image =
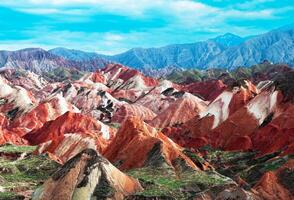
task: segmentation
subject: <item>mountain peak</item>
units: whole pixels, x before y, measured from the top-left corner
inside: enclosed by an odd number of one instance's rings
[[[241,38],[241,37],[235,34],[228,32],[220,36],[224,36],[235,37]]]
[[[41,48],[23,48],[25,49],[20,49],[15,52],[45,52],[47,51]]]
[[[217,43],[218,43],[227,47],[234,46],[236,46],[243,42],[244,40],[243,38],[239,36],[232,33],[226,33],[222,35],[220,35],[212,39],[210,40],[212,40]]]
[[[275,31],[286,31],[293,30],[294,28],[294,23],[290,23],[292,24],[288,24],[281,27],[277,27],[279,28],[272,30]]]
[[[83,62],[90,61],[94,59],[98,59],[103,60],[106,56],[98,54],[94,52],[89,52],[73,49],[66,48],[62,47],[55,47],[57,48],[50,49],[49,52],[55,55],[60,56],[64,58],[69,60]]]

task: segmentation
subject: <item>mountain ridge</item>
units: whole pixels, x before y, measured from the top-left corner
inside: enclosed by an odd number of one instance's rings
[[[122,53],[110,56],[98,54],[94,55],[101,58],[109,60],[133,67],[146,73],[152,75],[150,71],[154,70],[161,71],[165,68],[171,67],[176,68],[190,69],[225,68],[233,69],[240,66],[249,66],[260,63],[264,60],[269,60],[275,63],[283,63],[293,65],[294,63],[294,57],[292,55],[294,40],[293,32],[294,28],[293,24],[281,27],[262,34],[245,37],[241,37],[231,33],[226,33],[204,41],[200,41],[192,43],[178,44],[173,44],[155,48],[140,48],[142,47],[133,48]]]
[[[83,71],[95,71],[104,67],[110,63],[118,63],[132,67],[150,76],[159,77],[167,75],[173,71],[178,70],[186,70],[193,69],[204,70],[212,68],[217,68],[234,69],[241,66],[248,67],[262,62],[265,60],[275,63],[284,63],[291,66],[294,65],[294,24],[278,28],[263,34],[245,37],[241,37],[231,33],[227,33],[204,41],[182,44],[173,44],[155,48],[133,48],[119,54],[113,55],[103,55],[97,53],[59,47],[47,51],[40,48],[28,48],[15,51],[0,51],[0,67],[16,67],[30,70],[39,73],[51,71],[57,67],[74,68]]]

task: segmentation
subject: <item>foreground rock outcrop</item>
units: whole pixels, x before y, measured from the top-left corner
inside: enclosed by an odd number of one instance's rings
[[[79,200],[102,199],[109,199],[115,200],[122,199],[126,196],[142,190],[140,183],[136,180],[126,175],[113,166],[111,163],[101,156],[93,149],[85,149],[67,162],[59,169],[39,188],[34,193],[32,199],[35,200]]]
[[[282,166],[276,170],[274,171],[270,171],[265,173],[259,181],[254,187],[259,193],[262,198],[269,200],[290,200],[294,198],[293,180],[294,160],[290,160]]]

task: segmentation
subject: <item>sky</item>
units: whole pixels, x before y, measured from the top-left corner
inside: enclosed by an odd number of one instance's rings
[[[245,37],[246,36],[264,33],[268,31],[294,22],[294,1],[288,0],[197,0],[84,0],[0,0],[0,49],[11,50],[33,47],[48,49],[59,47],[63,47],[112,55],[137,47],[157,47],[170,44],[191,43],[208,39],[229,32]]]

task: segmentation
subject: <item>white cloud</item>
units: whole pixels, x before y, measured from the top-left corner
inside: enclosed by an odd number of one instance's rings
[[[54,20],[63,20],[67,22],[76,21],[90,20],[93,14],[107,13],[130,17],[138,20],[160,16],[165,19],[166,24],[159,28],[147,28],[144,30],[133,30],[127,33],[117,31],[101,33],[98,26],[97,32],[92,33],[73,31],[57,31],[45,25],[39,24],[35,27],[31,27],[31,31],[25,31],[25,35],[33,39],[16,41],[2,41],[0,45],[0,49],[17,49],[25,47],[41,47],[47,49],[59,46],[109,54],[119,53],[133,47],[139,46],[150,47],[150,45],[157,46],[174,43],[181,43],[198,41],[226,32],[232,32],[236,34],[246,35],[254,33],[265,32],[261,27],[241,27],[230,25],[227,21],[231,19],[240,20],[270,19],[275,18],[282,9],[261,9],[256,11],[249,6],[238,4],[229,6],[225,8],[220,8],[195,1],[189,0],[118,0],[20,0],[16,1],[6,0],[1,0],[0,5],[8,7],[22,12],[40,15],[52,16],[57,15]],[[197,32],[205,32],[209,34],[205,36],[197,35]],[[259,0],[251,2],[257,2],[261,3],[266,0]]]
[[[238,8],[245,9],[253,9],[257,6],[264,4],[262,3],[267,3],[275,1],[276,0],[248,0],[250,1],[245,1],[241,3],[238,3],[237,6]]]
[[[67,10],[55,8],[19,8],[18,11],[26,13],[42,15],[54,14],[71,15],[81,15],[79,16],[85,15],[85,10],[81,9],[73,9]]]
[[[92,33],[82,32],[74,31],[76,32],[68,31],[58,31],[50,30],[50,27],[42,27],[35,29],[21,32],[26,35],[32,39],[14,40],[9,40],[1,41],[0,45],[0,49],[13,50],[24,49],[22,48],[39,47],[48,50],[57,47],[65,47],[74,49],[78,49],[86,51],[94,51],[99,53],[108,54],[113,54],[120,53],[130,47],[125,40],[125,38],[131,39],[133,36],[126,34],[124,35],[110,32],[100,33]],[[127,41],[131,44],[132,41]]]
[[[246,7],[246,3],[233,5],[223,8],[214,7],[200,2],[189,0],[157,0],[153,1],[147,0],[67,0],[21,0],[17,1],[1,0],[0,5],[8,6],[19,11],[29,13],[41,15],[49,15],[57,14],[56,20],[62,21],[90,21],[91,15],[99,13],[107,13],[125,16],[139,20],[142,18],[150,18],[160,16],[166,20],[166,27],[177,29],[178,28],[190,29],[206,31],[212,31],[226,25],[226,21],[232,19],[242,20],[267,19],[271,19],[276,17],[276,14],[280,12],[279,9],[262,9],[257,11],[250,9],[242,9]],[[253,1],[247,1],[247,4],[256,4],[264,2],[266,0],[257,0]]]
[[[124,39],[124,37],[122,35],[118,34],[111,33],[107,33],[104,35],[104,39],[108,41],[120,41]]]
[[[237,10],[245,6],[255,4],[266,1],[264,0],[251,1],[241,4],[237,4],[236,8],[230,7],[231,8],[222,9],[207,5],[206,4],[190,0],[157,0],[153,1],[147,0],[126,0],[59,0],[21,0],[17,1],[1,0],[0,5],[9,6],[14,9],[25,12],[36,14],[48,14],[61,13],[65,14],[88,15],[95,13],[104,12],[128,16],[142,17],[149,11],[153,10],[162,13],[175,16],[179,18],[191,16],[189,18],[196,18],[202,16],[207,16],[211,14],[225,14],[232,13],[235,17],[234,13],[248,14],[252,15],[254,11],[250,10]],[[254,16],[259,17],[256,13]]]
[[[60,13],[65,10],[70,11],[75,7],[86,8],[90,10],[90,12],[76,13],[77,14],[91,14],[94,12],[105,12],[114,13],[127,16],[138,16],[142,15],[147,10],[154,7],[158,4],[161,4],[168,1],[158,0],[154,2],[147,0],[140,0],[139,4],[137,0],[49,0],[51,1],[45,0],[22,0],[16,1],[4,0],[0,2],[0,5],[9,6],[17,10],[29,12],[36,14],[36,13],[41,14],[41,9],[47,9],[54,8],[57,13]]]

